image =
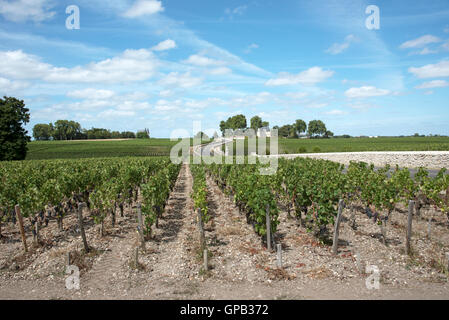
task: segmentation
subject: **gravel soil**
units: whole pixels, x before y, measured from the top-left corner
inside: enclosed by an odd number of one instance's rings
[[[136,203],[126,207],[124,217],[117,216],[117,224],[113,229],[108,219],[106,226],[106,234],[103,238],[85,209],[84,218],[88,242],[93,249],[91,253],[84,255],[75,213],[64,218],[64,232],[59,232],[55,221],[50,221],[49,226],[41,230],[41,244],[32,246],[31,231],[27,240],[31,251],[24,255],[17,226],[10,224],[3,225],[0,247],[0,299],[257,299],[449,299],[448,262],[445,255],[449,250],[449,238],[447,218],[425,206],[413,219],[412,256],[404,255],[407,208],[401,205],[392,214],[386,228],[386,244],[383,243],[380,227],[369,218],[359,206],[355,206],[355,226],[352,228],[351,208],[345,208],[341,225],[338,256],[333,256],[330,245],[325,245],[300,225],[298,219],[289,216],[285,207],[280,205],[280,222],[274,240],[282,245],[282,268],[277,268],[276,251],[269,252],[244,216],[234,204],[232,197],[226,196],[209,176],[207,180],[209,209],[212,218],[205,226],[205,235],[209,253],[209,270],[204,270],[199,241],[198,225],[191,198],[192,178],[188,164],[184,165],[157,228],[153,229],[152,238],[147,240],[145,250],[138,248],[138,265],[135,264],[135,254],[139,244],[136,229]],[[80,290],[68,290],[65,285],[68,251],[80,271]],[[370,274],[365,274],[365,265],[376,265],[380,273],[379,289],[367,289],[366,281]],[[431,218],[431,236],[427,238],[428,222]]]

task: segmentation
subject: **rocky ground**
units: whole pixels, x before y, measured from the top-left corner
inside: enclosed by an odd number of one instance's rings
[[[84,215],[88,243],[94,250],[87,255],[83,253],[76,217],[73,213],[64,219],[64,232],[59,232],[55,221],[41,231],[41,244],[33,246],[28,254],[24,254],[17,227],[10,224],[3,227],[0,248],[0,299],[387,299],[449,299],[448,262],[445,255],[449,250],[449,238],[447,218],[430,208],[425,208],[413,220],[413,255],[404,255],[406,207],[397,207],[386,227],[386,244],[382,239],[380,227],[372,222],[360,207],[355,206],[355,227],[351,222],[351,208],[344,209],[341,227],[338,256],[332,255],[330,247],[321,243],[301,226],[296,218],[291,217],[281,204],[280,223],[274,241],[282,245],[282,268],[277,267],[276,251],[269,252],[234,204],[232,197],[224,195],[212,179],[208,178],[208,202],[212,219],[205,226],[206,241],[209,251],[209,270],[204,270],[200,247],[196,216],[190,195],[192,190],[192,177],[188,166],[183,166],[162,218],[144,248],[140,248],[136,231],[136,202],[126,208],[124,217],[118,216],[116,227],[106,224],[107,233],[103,238],[85,209]],[[72,263],[80,268],[80,290],[66,289],[67,252],[71,252]],[[366,283],[372,274],[365,274],[367,264],[379,269],[379,289],[368,289]],[[428,223],[431,219],[431,233],[428,239]],[[136,248],[138,252],[138,264],[135,265]],[[33,241],[30,233],[28,244]]]

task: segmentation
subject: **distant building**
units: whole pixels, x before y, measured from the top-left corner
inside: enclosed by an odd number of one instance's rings
[[[271,131],[269,127],[261,127],[263,128],[259,128],[257,132],[257,137],[266,137],[270,138],[271,136]]]

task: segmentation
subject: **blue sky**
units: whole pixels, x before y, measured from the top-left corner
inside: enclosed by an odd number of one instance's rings
[[[77,120],[84,128],[101,127],[122,131],[149,128],[152,137],[169,137],[176,130],[192,131],[194,121],[200,121],[203,131],[218,130],[219,121],[243,112],[248,118],[258,114],[272,126],[292,123],[297,119],[311,120],[321,119],[334,134],[368,135],[449,134],[449,1],[339,1],[335,0],[287,1],[125,0],[106,1],[100,0],[0,0],[0,94],[24,99],[31,112],[30,132],[35,123],[47,123],[62,119]],[[71,4],[80,8],[80,30],[66,29],[66,8]],[[380,29],[369,31],[364,22],[369,16],[365,11],[369,5],[376,5],[380,11]]]

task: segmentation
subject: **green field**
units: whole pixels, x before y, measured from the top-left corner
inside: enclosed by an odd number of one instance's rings
[[[136,156],[169,156],[171,148],[178,142],[173,142],[168,139],[137,139],[117,141],[35,141],[28,144],[29,149],[26,160],[41,159],[55,159],[113,157]],[[279,153],[289,153],[344,152],[372,151],[449,151],[449,137],[406,137],[402,138],[385,138],[311,139],[291,139],[279,138]],[[245,144],[245,152],[247,149],[247,141]],[[267,149],[269,149],[269,142],[267,142]]]
[[[291,139],[279,138],[279,153],[292,153],[347,152],[378,151],[449,151],[449,137],[382,137],[378,138],[344,138],[322,139]]]
[[[177,142],[173,142],[168,139],[131,139],[133,140],[99,141],[35,141],[28,143],[28,151],[26,160],[43,159],[58,159],[81,158],[116,157],[135,156],[169,156],[170,150]]]

